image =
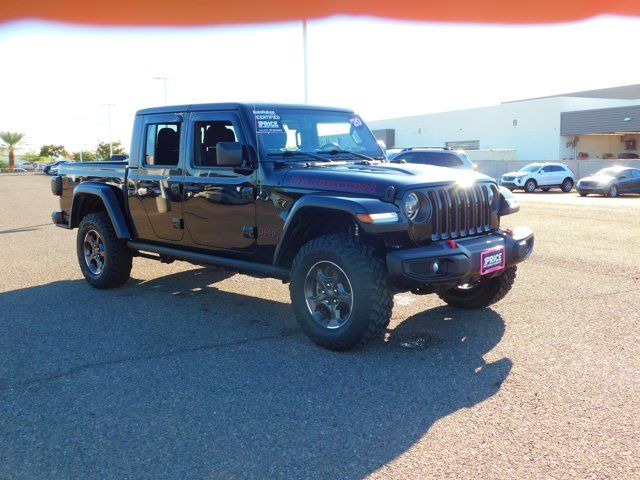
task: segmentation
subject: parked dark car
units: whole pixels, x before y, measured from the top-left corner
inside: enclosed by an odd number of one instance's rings
[[[386,154],[391,163],[412,163],[471,170],[477,170],[477,166],[469,160],[464,151],[451,149],[447,147],[410,147],[412,148],[394,149],[390,149]]]
[[[506,297],[515,279],[517,264],[530,257],[535,239],[530,228],[501,229],[501,217],[519,211],[515,197],[489,177],[473,172],[422,165],[388,163],[380,146],[362,119],[351,110],[293,105],[227,103],[162,107],[139,111],[135,117],[130,161],[65,164],[51,183],[52,192],[60,197],[60,209],[52,214],[53,223],[67,229],[78,228],[76,248],[80,268],[87,282],[95,288],[114,288],[127,282],[135,255],[164,262],[184,260],[289,282],[293,310],[303,331],[320,346],[337,350],[350,348],[382,335],[390,320],[395,292],[410,291],[421,295],[434,293],[456,308],[482,309]]]
[[[583,178],[578,181],[576,188],[580,196],[586,196],[589,194],[598,194],[613,197],[626,193],[640,193],[640,169],[631,167],[621,167],[610,167],[603,169],[592,175]]]
[[[618,158],[621,159],[640,159],[640,155],[638,153],[630,152],[622,152],[618,154]]]

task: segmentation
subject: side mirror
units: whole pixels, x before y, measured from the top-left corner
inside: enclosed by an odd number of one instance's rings
[[[216,148],[217,166],[230,166],[232,167],[241,166],[243,162],[242,145],[238,142],[217,142]]]
[[[628,178],[627,177],[623,175],[624,176],[617,177],[621,180]]]

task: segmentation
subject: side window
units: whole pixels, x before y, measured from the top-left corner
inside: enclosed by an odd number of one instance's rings
[[[640,178],[640,170],[634,169],[635,170],[630,170],[630,176],[633,178]]]
[[[551,171],[551,167],[550,166],[547,166],[543,167],[540,171],[540,172],[545,173],[549,172]]]
[[[161,166],[177,166],[179,161],[180,137],[181,124],[177,123],[167,123],[165,124],[148,124],[146,132],[145,161],[146,165]]]
[[[563,172],[567,170],[563,167],[559,166],[552,166],[553,170],[551,171],[559,172]]]
[[[194,127],[195,136],[194,155],[194,166],[199,167],[217,167],[217,160],[216,147],[219,142],[236,142],[240,141],[238,131],[238,127],[231,120],[212,120],[208,121],[195,122]]]

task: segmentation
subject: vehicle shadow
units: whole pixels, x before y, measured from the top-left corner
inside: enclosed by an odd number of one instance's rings
[[[470,408],[497,393],[513,366],[507,357],[489,363],[482,358],[502,339],[505,326],[499,314],[490,309],[472,312],[440,307],[409,317],[388,332],[385,340],[355,351],[337,353],[318,348],[301,334],[286,303],[238,294],[231,290],[262,291],[266,297],[280,284],[212,270],[196,269],[145,282],[130,282],[126,287],[109,291],[94,291],[81,280],[63,281],[0,294],[0,311],[8,313],[0,323],[0,413],[4,428],[0,430],[0,476],[171,478],[361,478],[390,462],[423,437],[434,423],[463,408]]]

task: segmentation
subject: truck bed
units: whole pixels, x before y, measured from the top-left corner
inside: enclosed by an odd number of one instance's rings
[[[102,161],[98,162],[71,162],[60,165],[59,174],[65,176],[77,176],[82,177],[86,180],[88,178],[118,178],[124,180],[128,161]]]

